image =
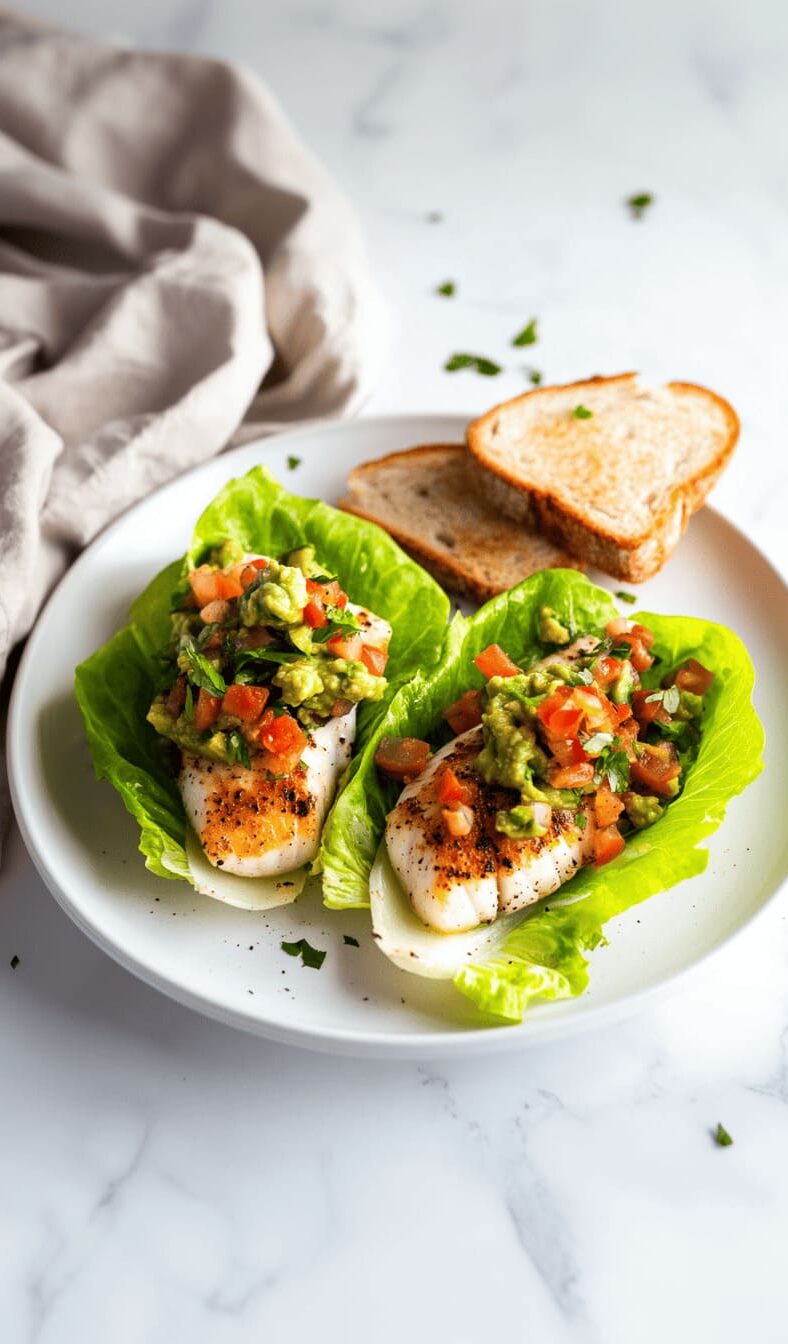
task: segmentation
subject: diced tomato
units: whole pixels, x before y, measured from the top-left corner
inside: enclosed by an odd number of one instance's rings
[[[338,697],[332,704],[330,712],[330,717],[335,718],[342,717],[349,713],[353,708],[353,702],[345,698]]]
[[[479,691],[469,689],[443,712],[443,716],[447,721],[453,732],[458,735],[480,724],[482,720],[481,709],[481,696]]]
[[[419,775],[426,765],[430,754],[429,744],[418,739],[408,738],[384,737],[380,742],[375,753],[374,760],[378,769],[392,778],[402,780],[412,779]]]
[[[180,674],[176,679],[167,696],[165,703],[165,707],[169,715],[173,718],[178,718],[185,703],[187,686],[187,679],[184,674]]]
[[[220,712],[222,703],[221,697],[215,696],[201,688],[196,702],[194,716],[194,728],[197,733],[205,732],[215,724]]]
[[[638,753],[631,762],[630,773],[632,782],[640,785],[650,792],[669,797],[673,795],[672,782],[680,775],[681,767],[675,747],[670,741],[654,744],[641,744]]]
[[[630,718],[632,713],[631,706],[625,703],[620,704],[613,704],[613,708],[615,712],[616,716],[620,723]]]
[[[660,700],[649,700],[649,696],[654,695],[653,691],[642,689],[634,692],[632,699],[632,710],[635,717],[641,725],[645,726],[656,721],[663,724],[670,723],[671,719]]]
[[[203,608],[209,603],[220,598],[217,580],[219,571],[214,570],[207,566],[201,566],[190,572],[189,582],[198,607]]]
[[[303,610],[303,617],[305,624],[311,628],[322,628],[328,625],[328,619],[326,615],[321,601],[316,598],[312,598],[307,603]]]
[[[609,621],[605,628],[607,635],[613,639],[617,639],[630,631],[630,623],[628,619],[623,617],[619,617]]]
[[[361,661],[371,675],[379,677],[383,675],[388,659],[388,655],[385,650],[369,645],[362,645],[360,656]]]
[[[307,743],[307,738],[295,718],[288,714],[275,715],[271,712],[267,712],[263,720],[258,737],[261,747],[275,755],[288,755],[297,751],[299,759]]]
[[[557,688],[540,703],[537,709],[537,716],[545,727],[549,727],[554,713],[563,707],[566,701],[572,697],[573,688],[563,685]]]
[[[648,651],[654,641],[654,635],[649,629],[638,623],[633,623],[630,628],[630,623],[622,618],[607,623],[606,633],[618,643],[630,645],[630,659],[633,665],[638,672],[646,671],[652,665],[654,660]]]
[[[702,696],[709,690],[714,680],[714,674],[702,664],[693,658],[689,658],[677,671],[674,679],[674,683],[678,689]]]
[[[603,829],[613,825],[618,819],[624,808],[624,803],[620,797],[612,791],[607,784],[601,784],[594,797],[594,809],[597,826]]]
[[[652,631],[636,621],[633,625],[630,633],[637,637],[648,651],[654,643],[655,637]]]
[[[584,712],[571,700],[567,700],[563,705],[558,707],[551,715],[549,721],[549,731],[551,735],[569,738],[577,735],[583,720]]]
[[[442,820],[449,835],[453,838],[462,838],[470,834],[475,820],[475,815],[472,809],[460,801],[451,805],[442,808]]]
[[[230,612],[229,602],[221,599],[215,599],[209,603],[200,610],[200,618],[206,624],[221,624],[228,620]]]
[[[554,737],[548,733],[547,742],[550,752],[559,766],[570,766],[579,764],[589,759],[578,738],[564,739]]]
[[[445,806],[456,802],[469,803],[472,795],[467,785],[461,781],[453,770],[445,765],[440,772],[437,787],[437,796],[440,803]]]
[[[607,689],[617,681],[621,674],[624,663],[620,659],[602,655],[596,662],[592,670],[592,675],[595,683],[603,689]]]
[[[268,564],[268,560],[262,557],[250,561],[235,568],[243,591],[254,582],[260,570],[264,569]]]
[[[347,595],[342,589],[338,581],[334,580],[324,583],[320,583],[311,579],[307,579],[307,591],[312,596],[319,597],[325,605],[335,606],[342,610],[347,607],[348,599]]]
[[[255,722],[262,715],[269,697],[269,692],[267,688],[233,683],[229,686],[222,699],[222,712],[247,722]]]
[[[512,677],[520,674],[521,670],[509,657],[498,644],[491,644],[474,658],[474,663],[483,676],[488,680],[495,676],[504,677]]]
[[[625,846],[625,842],[616,825],[613,824],[607,827],[597,829],[594,835],[595,866],[600,867],[614,859],[621,853]]]
[[[557,768],[551,767],[548,772],[548,780],[552,787],[559,789],[576,789],[592,783],[594,775],[594,766],[592,762],[587,761],[576,765],[562,766]]]
[[[244,590],[244,586],[241,581],[239,567],[227,572],[219,571],[217,575],[217,596],[224,600],[231,600],[241,595]]]
[[[337,635],[327,641],[326,647],[335,657],[342,658],[348,661],[360,661],[363,645],[362,635],[354,633],[347,636]]]

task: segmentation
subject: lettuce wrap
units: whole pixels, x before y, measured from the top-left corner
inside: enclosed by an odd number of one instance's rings
[[[179,791],[162,754],[162,740],[145,719],[156,688],[163,654],[171,637],[171,598],[185,583],[189,569],[201,563],[214,547],[228,539],[239,543],[244,551],[277,556],[303,545],[312,544],[321,562],[339,574],[352,599],[387,619],[394,630],[386,674],[389,684],[384,700],[359,707],[356,740],[361,749],[402,684],[418,670],[434,666],[442,650],[450,601],[436,583],[378,527],[320,502],[297,497],[279,485],[264,467],[255,467],[245,476],[229,481],[198,519],[187,555],[164,568],[133,603],[127,625],[76,669],[75,688],[97,777],[111,782],[140,826],[140,848],[149,869],[162,878],[187,880],[212,895],[255,910],[294,899],[305,875],[284,888],[276,879],[231,878],[211,868],[196,842],[187,845],[187,826]]]
[[[483,606],[470,620],[458,615],[450,626],[440,667],[423,671],[396,693],[356,759],[354,770],[324,829],[321,853],[325,904],[335,909],[369,905],[371,881],[374,934],[383,950],[401,967],[415,973],[449,979],[484,1012],[517,1022],[532,1001],[573,997],[585,989],[589,975],[586,953],[603,942],[606,922],[652,895],[704,870],[709,854],[700,842],[720,825],[729,800],[744,789],[762,770],[763,731],[750,700],[755,673],[743,643],[727,628],[695,618],[640,612],[633,618],[653,630],[660,662],[643,677],[644,686],[657,686],[662,676],[691,656],[715,672],[715,682],[706,697],[700,742],[680,794],[655,824],[630,836],[620,857],[601,869],[586,868],[545,901],[472,932],[446,935],[432,932],[416,918],[380,843],[387,815],[401,789],[378,775],[373,758],[378,742],[384,735],[426,738],[437,748],[451,737],[441,712],[463,692],[484,682],[472,660],[484,648],[494,642],[525,667],[549,651],[539,640],[536,616],[543,605],[552,608],[573,633],[602,633],[607,622],[619,615],[611,595],[574,570],[552,570],[539,573]]]

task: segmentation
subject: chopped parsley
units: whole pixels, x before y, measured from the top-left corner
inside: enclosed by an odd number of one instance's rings
[[[614,596],[620,601],[630,605],[635,604],[637,600],[636,595],[623,590],[616,590]]]
[[[227,688],[225,681],[218,669],[205,655],[199,652],[193,644],[185,644],[183,650],[189,665],[187,674],[190,682],[214,696],[220,696],[224,694]]]
[[[529,380],[533,386],[539,386],[542,382],[543,377],[542,372],[532,367],[529,371]]]
[[[18,955],[14,954],[9,962],[11,969],[15,970],[20,964],[20,959]]]
[[[593,417],[593,412],[588,408],[582,404],[579,404],[573,409],[572,414],[573,418],[581,420],[586,420]]]
[[[630,210],[632,217],[636,219],[641,218],[645,211],[654,201],[653,194],[644,192],[634,194],[627,198],[626,203]]]
[[[345,945],[356,947],[360,947],[359,941],[354,937],[350,935],[345,934],[343,937],[343,941]]]
[[[294,957],[300,956],[303,966],[320,970],[326,955],[326,951],[313,948],[304,937],[295,942],[282,941],[281,948],[287,955]]]
[[[289,470],[295,470],[300,465],[302,460],[301,457],[294,455],[288,455],[287,460],[287,465]]]
[[[436,287],[436,294],[445,297],[453,297],[456,292],[456,285],[454,281],[449,280],[444,282]]]
[[[537,318],[532,318],[512,339],[511,344],[515,347],[523,347],[532,345],[536,343],[538,338],[537,331]]]
[[[721,1123],[718,1122],[714,1135],[714,1140],[717,1145],[722,1147],[731,1146],[734,1142],[731,1136]]]
[[[453,372],[464,369],[471,369],[484,376],[497,376],[501,371],[501,366],[486,357],[464,353],[456,353],[448,358],[443,369],[448,372]]]

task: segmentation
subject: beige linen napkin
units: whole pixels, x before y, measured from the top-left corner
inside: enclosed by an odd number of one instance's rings
[[[303,149],[270,96],[249,73],[219,61],[107,46],[0,13],[0,677],[12,645],[27,632],[47,591],[76,551],[122,510],[177,473],[217,453],[230,441],[290,421],[354,410],[377,374],[383,345],[383,318],[353,213],[332,182]]]

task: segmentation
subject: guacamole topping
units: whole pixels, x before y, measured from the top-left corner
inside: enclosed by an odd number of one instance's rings
[[[256,752],[265,752],[266,765],[286,773],[295,766],[308,740],[308,732],[331,718],[344,716],[359,702],[381,700],[387,685],[384,673],[390,632],[386,623],[351,606],[336,577],[324,570],[311,545],[298,548],[280,559],[245,555],[235,541],[228,541],[212,549],[208,562],[188,572],[173,597],[172,636],[159,691],[146,717],[156,731],[185,751],[226,763],[250,764]]]
[[[568,628],[560,620],[557,612],[549,606],[544,605],[539,610],[537,616],[537,624],[539,639],[543,643],[561,646],[569,643],[571,639],[571,634]]]

